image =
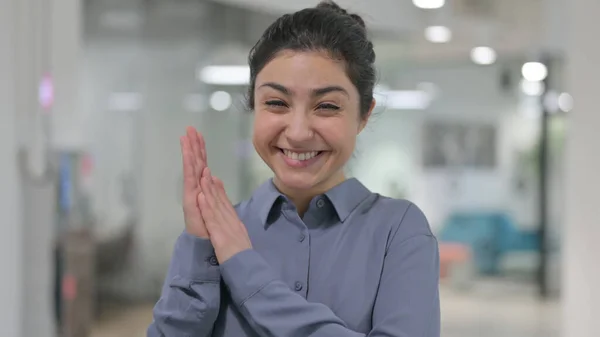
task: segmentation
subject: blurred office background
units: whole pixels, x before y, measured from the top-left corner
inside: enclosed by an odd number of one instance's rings
[[[281,14],[317,4],[317,0],[2,0],[0,7],[0,103],[0,128],[1,298],[0,321],[6,337],[55,336],[55,326],[67,337],[143,337],[167,270],[174,241],[184,227],[180,201],[182,177],[178,138],[189,124],[197,127],[206,137],[210,167],[223,179],[232,201],[240,201],[271,174],[250,145],[253,113],[246,111],[243,100],[248,79],[247,53],[264,29]],[[440,242],[443,337],[600,337],[598,302],[600,298],[598,264],[593,257],[598,235],[598,144],[595,88],[600,87],[600,49],[594,33],[600,31],[600,2],[589,0],[338,0],[339,4],[365,17],[376,47],[379,76],[376,114],[360,138],[357,151],[347,171],[377,193],[410,199],[424,209]]]

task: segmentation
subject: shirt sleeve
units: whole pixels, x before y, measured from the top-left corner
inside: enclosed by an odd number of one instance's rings
[[[233,300],[240,308],[242,314],[259,335],[272,337],[289,336],[338,337],[440,337],[439,269],[439,254],[437,241],[430,232],[405,238],[395,235],[388,247],[377,297],[374,305],[372,330],[367,335],[350,330],[342,320],[323,304],[309,302],[304,298],[291,290],[285,283],[277,279],[274,272],[264,259],[254,250],[246,250],[236,255],[221,265],[222,278],[229,289]],[[402,221],[419,222],[418,227],[429,228],[425,216],[415,207],[409,207]]]
[[[208,239],[197,238],[185,232],[177,239],[174,251],[160,299],[156,304],[153,311],[153,320],[147,331],[147,337],[197,336],[201,337],[210,336],[219,312],[220,300],[220,273],[219,268],[212,245]]]

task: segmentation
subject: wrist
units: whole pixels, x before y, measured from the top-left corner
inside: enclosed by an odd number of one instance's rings
[[[220,280],[219,264],[216,258],[213,246],[209,239],[204,239],[190,234],[185,230],[177,241],[174,256],[174,265],[176,270],[176,274],[186,279],[204,281],[215,281]]]

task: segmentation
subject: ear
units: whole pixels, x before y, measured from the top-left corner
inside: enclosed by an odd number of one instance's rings
[[[377,100],[373,99],[369,108],[367,115],[363,118],[361,119],[358,130],[358,135],[364,129],[367,124],[368,120],[369,120],[376,105],[376,101]]]

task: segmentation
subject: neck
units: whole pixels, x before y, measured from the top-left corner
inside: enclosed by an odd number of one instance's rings
[[[310,202],[315,196],[322,194],[346,180],[345,175],[340,170],[339,174],[336,174],[329,179],[316,185],[309,189],[296,189],[290,188],[281,183],[276,176],[273,181],[278,190],[290,199],[294,204],[301,218],[307,210]]]

